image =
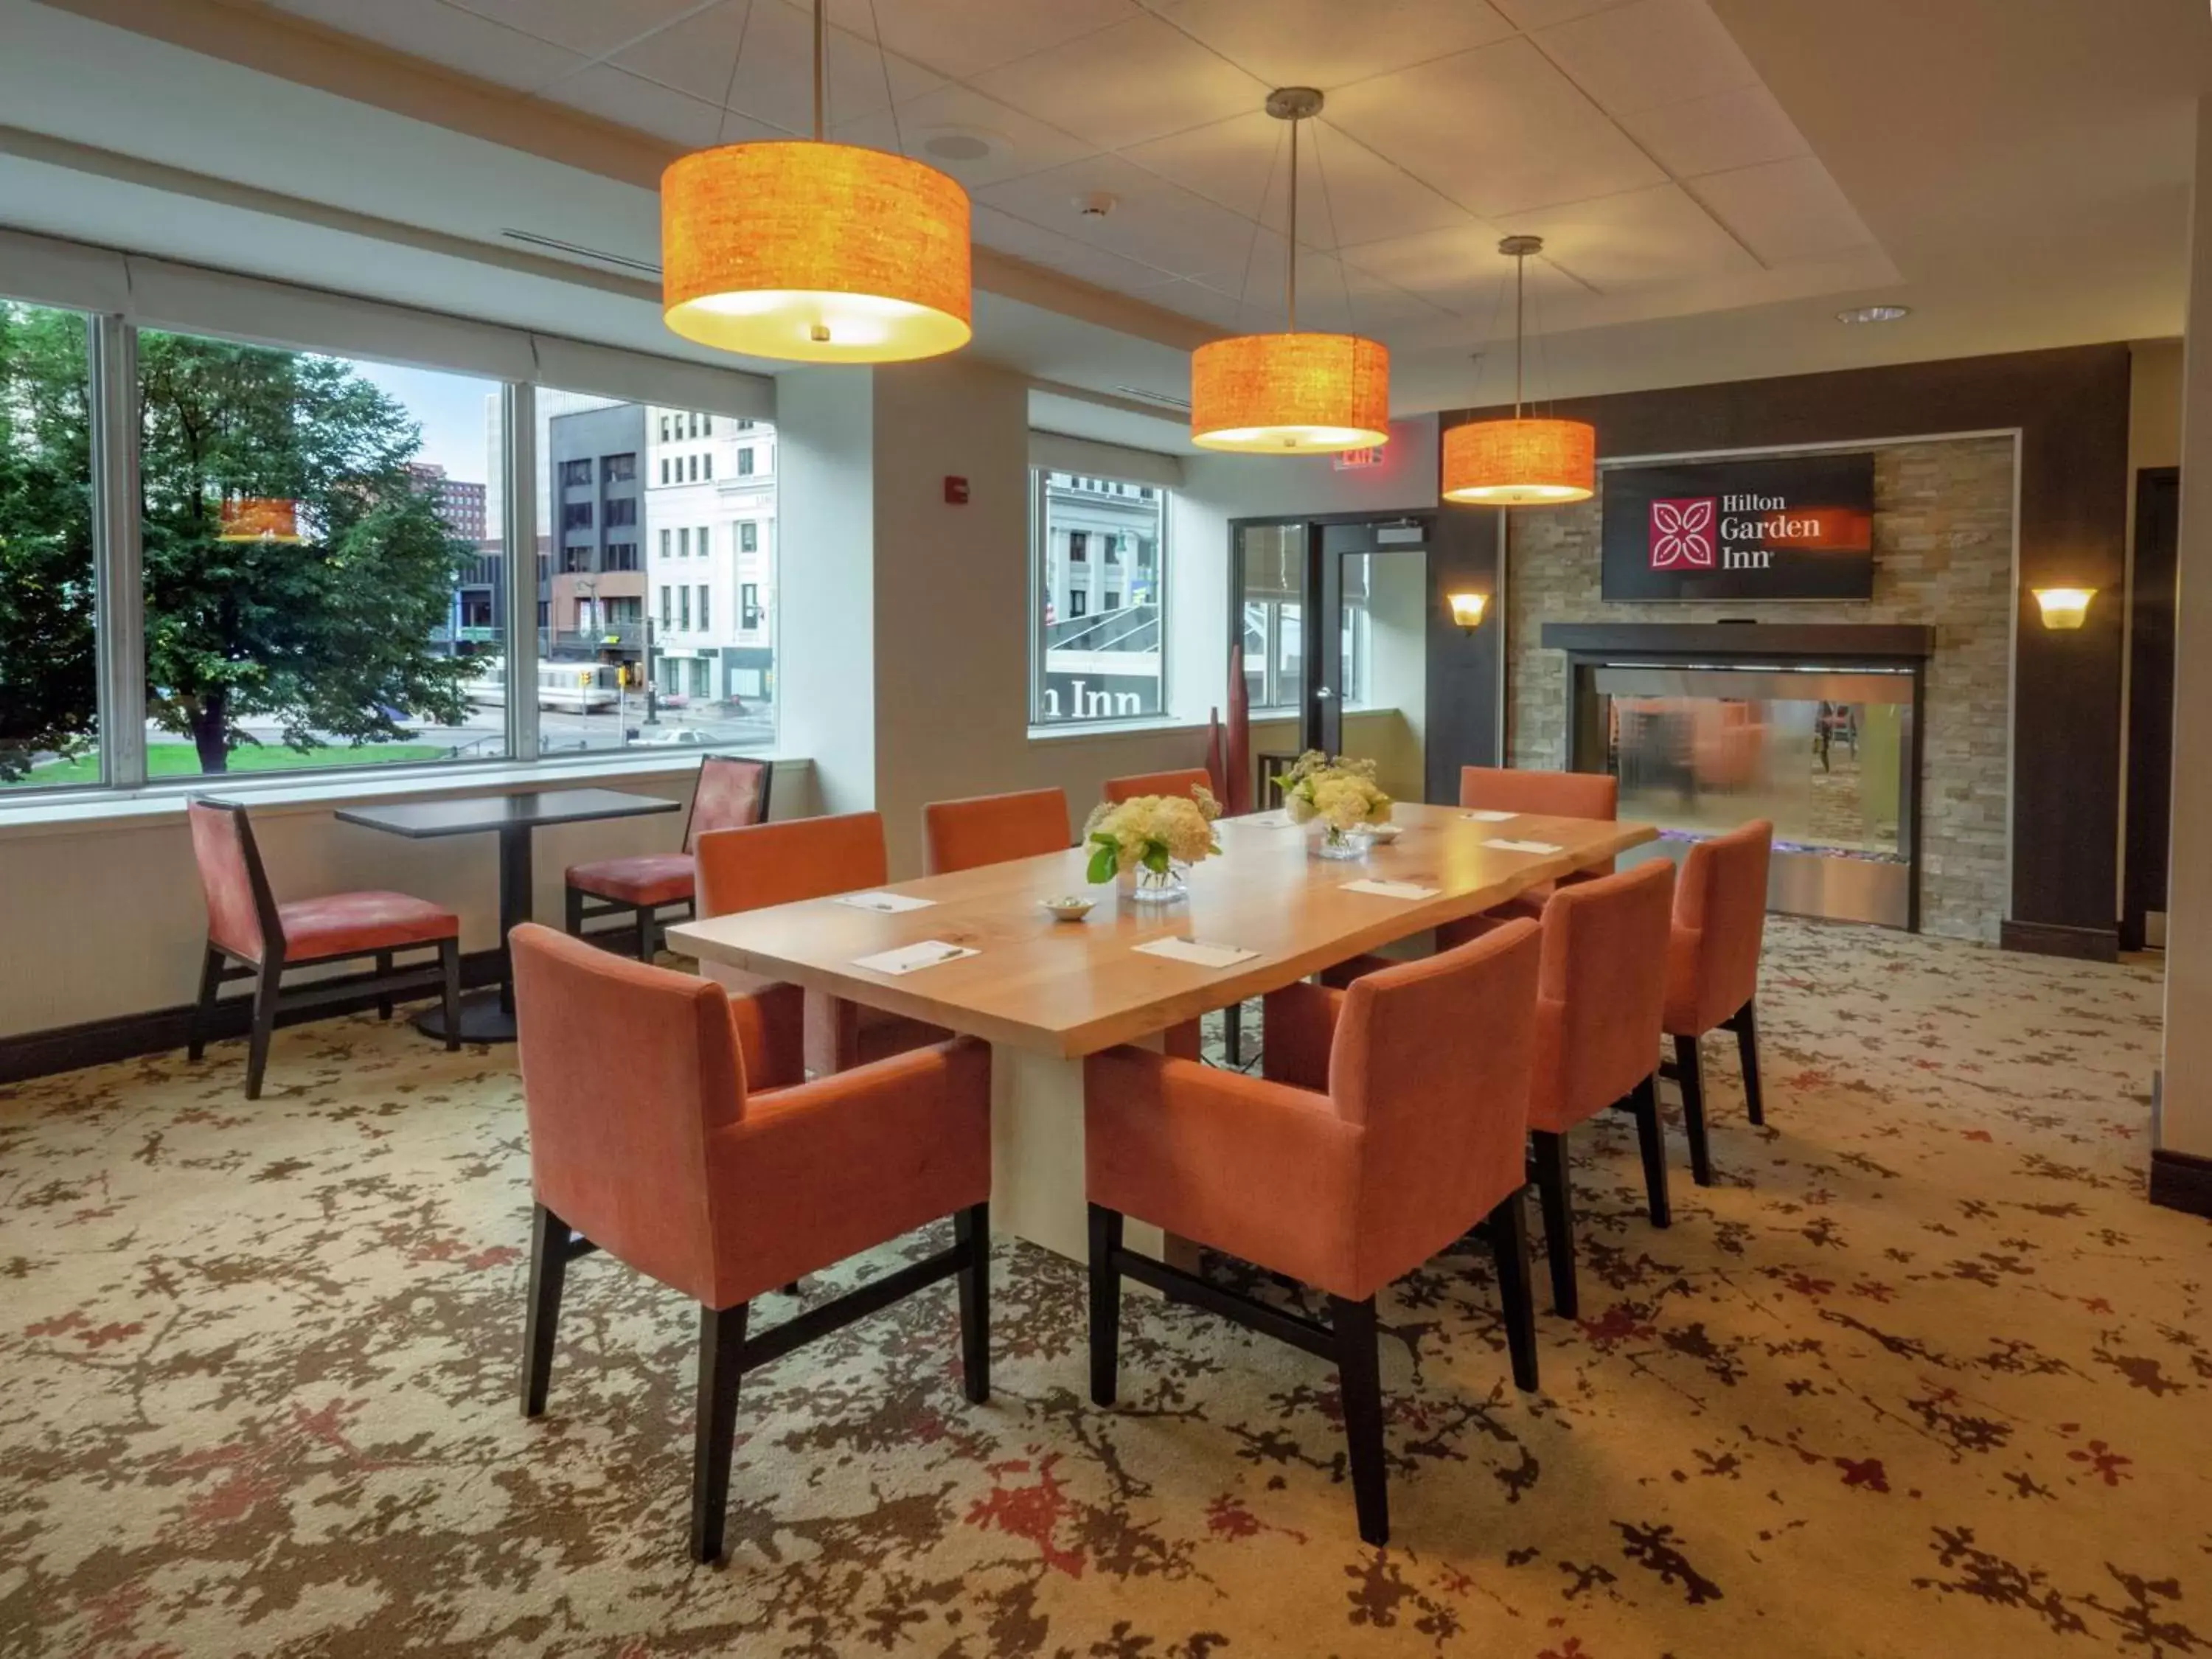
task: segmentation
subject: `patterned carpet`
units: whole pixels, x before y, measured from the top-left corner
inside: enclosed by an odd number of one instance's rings
[[[1783,923],[1771,933],[1765,1013],[1771,1127],[1747,1127],[1724,1045],[1711,1044],[1722,1187],[1692,1188],[1675,1140],[1677,1223],[1662,1235],[1642,1219],[1632,1135],[1607,1124],[1584,1146],[1585,1320],[1542,1320],[1543,1394],[1510,1388],[1484,1255],[1452,1254],[1385,1293],[1395,1545],[1358,1544],[1327,1367],[1188,1310],[1133,1299],[1121,1408],[1088,1405],[1079,1278],[1069,1265],[1000,1241],[993,1402],[961,1400],[949,1285],[750,1379],[741,1407],[727,1567],[695,1570],[685,1559],[692,1311],[609,1261],[575,1269],[549,1417],[526,1425],[514,1403],[526,1199],[522,1120],[508,1050],[447,1054],[404,1027],[355,1018],[281,1032],[264,1101],[243,1101],[240,1044],[0,1091],[0,1654],[125,1659],[240,1655],[1048,1655],[1108,1659],[1430,1653],[1556,1659],[1724,1655],[2191,1655],[2212,1651],[2212,1230],[2140,1197],[2159,994],[2154,971],[2056,963],[1886,933]]]

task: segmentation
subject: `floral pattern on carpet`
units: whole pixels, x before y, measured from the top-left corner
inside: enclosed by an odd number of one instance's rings
[[[573,1268],[549,1414],[526,1423],[515,1404],[528,1180],[512,1050],[445,1053],[404,1026],[354,1018],[280,1031],[263,1101],[244,1101],[239,1043],[0,1090],[0,1654],[127,1659],[221,1656],[1058,1656],[1104,1659],[1394,1654],[1606,1659],[1654,1655],[2190,1655],[2212,1652],[2212,1229],[2142,1197],[2160,988],[2154,969],[2057,962],[1874,930],[1777,921],[1762,1003],[1769,1127],[1747,1125],[1729,1042],[1708,1044],[1717,1187],[1694,1188],[1674,1134],[1674,1226],[1649,1226],[1627,1120],[1577,1132],[1583,1318],[1540,1317],[1542,1392],[1510,1386],[1486,1252],[1471,1246],[1437,1259],[1383,1296],[1394,1544],[1358,1542],[1329,1368],[1194,1310],[1131,1296],[1119,1407],[1089,1404],[1079,1270],[1008,1238],[996,1247],[994,1400],[963,1401],[949,1284],[749,1377],[741,1401],[726,1565],[695,1568],[685,1557],[695,1310],[599,1257]],[[925,1236],[807,1283],[812,1300],[941,1242]],[[767,1297],[756,1328],[796,1305]]]

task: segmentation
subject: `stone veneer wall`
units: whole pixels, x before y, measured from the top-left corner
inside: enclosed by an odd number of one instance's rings
[[[1926,681],[1922,791],[1922,921],[1926,932],[1994,942],[2007,909],[2007,811],[2014,453],[2012,438],[1976,438],[1894,446],[1875,452],[1875,595],[1870,602],[1605,605],[1601,599],[1600,502],[1514,513],[1510,541],[1508,749],[1513,766],[1554,769],[1565,765],[1568,685],[1565,653],[1540,646],[1545,622],[1708,622],[1741,616],[1788,622],[1913,623],[1937,629]]]

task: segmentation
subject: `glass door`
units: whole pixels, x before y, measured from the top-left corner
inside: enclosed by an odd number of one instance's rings
[[[1316,632],[1314,680],[1303,726],[1305,746],[1375,761],[1379,784],[1395,799],[1419,802],[1425,793],[1429,594],[1428,523],[1421,518],[1322,525],[1319,535],[1321,613],[1334,623]]]

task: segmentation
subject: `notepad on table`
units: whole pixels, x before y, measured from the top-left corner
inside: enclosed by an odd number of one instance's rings
[[[980,953],[974,949],[932,939],[854,960],[854,966],[891,975],[900,975]]]
[[[1491,849],[1544,855],[1557,854],[1565,849],[1560,846],[1539,841],[1494,838],[1485,841],[1484,845]]]
[[[1477,822],[1495,823],[1509,821],[1522,815],[1514,812],[1491,809],[1478,809],[1463,812],[1462,817],[1466,819]]]
[[[927,898],[882,891],[867,891],[837,896],[833,902],[847,906],[879,913],[892,914],[932,907],[936,902]]]
[[[1205,943],[1181,938],[1159,939],[1133,948],[1139,952],[1208,968],[1226,968],[1256,957],[1257,951],[1229,945]]]
[[[1376,879],[1361,879],[1344,884],[1344,890],[1353,892],[1404,900],[1416,900],[1436,896],[1438,889],[1413,883]]]

